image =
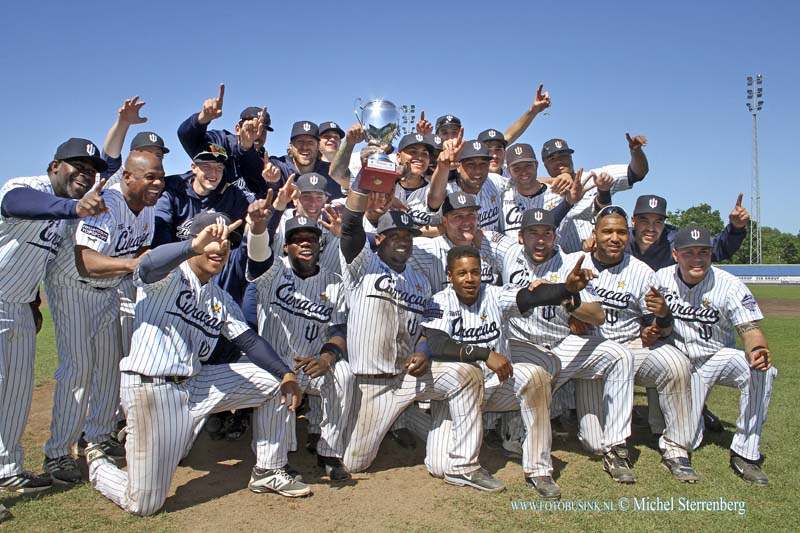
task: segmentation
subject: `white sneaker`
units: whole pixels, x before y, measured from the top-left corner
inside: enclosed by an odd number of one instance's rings
[[[287,497],[301,497],[311,495],[311,490],[310,485],[297,481],[282,468],[268,470],[255,467],[254,466],[248,488],[252,491],[257,493],[274,492]]]

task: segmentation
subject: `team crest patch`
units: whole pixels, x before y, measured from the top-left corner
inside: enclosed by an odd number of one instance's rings
[[[152,133],[150,135],[149,133],[148,139],[152,142],[157,142],[158,138],[156,134]]]
[[[543,214],[541,211],[538,211],[534,212],[533,218],[538,221],[541,221],[543,218]]]
[[[417,134],[416,136],[415,134],[415,139],[420,142],[424,141],[423,140],[423,136],[419,134]]]
[[[446,117],[447,121],[451,121],[453,120],[453,116],[451,115],[447,115]]]
[[[747,294],[742,298],[741,302],[744,307],[753,313],[757,307],[757,303],[755,299],[752,294]]]
[[[94,156],[96,152],[96,149],[94,145],[90,143],[89,142],[86,146],[86,151],[89,156]]]
[[[564,148],[563,147],[563,143],[560,141],[556,141],[554,144],[554,146],[558,149]]]
[[[306,217],[298,217],[298,223],[302,225],[306,225],[308,221]]]
[[[466,196],[462,194],[457,197],[457,200],[459,204],[464,205],[466,202]]]
[[[423,319],[428,320],[439,319],[443,318],[443,313],[442,309],[438,308],[432,308],[434,307],[426,309],[423,313]]]
[[[317,185],[319,181],[319,178],[316,176],[312,176],[314,175],[310,176],[309,181],[312,185]]]
[[[691,231],[690,236],[693,238],[691,239],[698,240],[700,237],[700,231],[696,229]]]
[[[652,208],[656,208],[658,205],[658,200],[655,198],[651,198],[648,203],[648,205]]]
[[[477,150],[481,149],[481,143],[476,141],[476,142],[473,143],[473,147],[476,151]]]
[[[522,155],[523,151],[523,150],[522,146],[519,146],[514,149],[514,153],[518,156]]]
[[[310,131],[311,127],[309,123],[307,122],[303,123],[303,127],[302,125],[304,131]]]
[[[493,138],[496,137],[497,133],[495,130],[489,130],[488,132],[488,136]]]
[[[441,137],[435,135],[434,140],[436,144],[441,144],[442,142],[442,141]]]

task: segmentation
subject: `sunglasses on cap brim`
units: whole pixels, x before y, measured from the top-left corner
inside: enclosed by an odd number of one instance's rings
[[[609,205],[602,208],[595,216],[595,223],[604,217],[614,214],[622,216],[626,220],[628,219],[628,215],[625,210],[621,207],[616,205]]]

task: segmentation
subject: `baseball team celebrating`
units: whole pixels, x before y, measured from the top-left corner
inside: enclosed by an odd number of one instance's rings
[[[10,178],[0,192],[0,490],[25,494],[84,481],[74,451],[87,462],[90,483],[102,494],[130,513],[149,516],[163,507],[177,466],[203,431],[250,422],[256,459],[248,488],[290,497],[311,496],[312,488],[289,463],[288,454],[297,448],[296,417],[302,402],[308,424],[307,448],[315,453],[323,478],[339,484],[371,466],[386,435],[405,445],[425,440],[427,470],[448,484],[497,493],[506,487],[478,463],[482,443],[520,457],[524,479],[543,499],[560,499],[551,457],[553,434],[573,416],[580,442],[617,483],[636,482],[626,442],[632,431],[634,385],[647,387],[649,429],[660,438],[661,464],[680,482],[699,481],[690,459],[706,431],[721,431],[720,421],[704,405],[714,384],[739,388],[739,413],[730,449],[732,471],[752,484],[767,485],[759,443],[777,370],[759,322],[764,317],[747,286],[711,263],[732,257],[745,239],[749,217],[740,194],[725,230],[714,236],[702,227],[675,228],[666,223],[667,200],[649,193],[638,197],[631,216],[612,199],[646,178],[646,137],[626,135],[630,162],[577,170],[568,141],[551,138],[537,151],[529,144],[516,142],[552,100],[540,85],[531,107],[507,130],[487,129],[470,141],[458,116],[446,114],[431,124],[422,114],[412,134],[354,151],[366,138],[361,123],[344,130],[334,122],[299,121],[293,124],[285,156],[268,155],[264,145],[273,125],[266,108],[246,107],[232,131],[210,129],[222,115],[225,86],[217,94],[179,125],[178,138],[192,165],[187,173],[165,176],[163,158],[174,157],[156,132],[137,132],[123,163],[122,148],[130,127],[145,122],[138,96],[125,101],[101,148],[86,138],[71,138],[58,146],[44,176]],[[53,318],[58,357],[52,419],[42,476],[24,470],[21,440],[31,407],[36,336],[42,328],[41,286]],[[379,156],[396,164],[388,189],[365,177],[368,162]]]

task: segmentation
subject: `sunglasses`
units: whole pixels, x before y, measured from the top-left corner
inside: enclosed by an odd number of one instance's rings
[[[608,205],[601,209],[595,216],[596,221],[604,217],[609,215],[616,214],[621,216],[627,220],[628,216],[626,212],[622,207],[615,205]]]

